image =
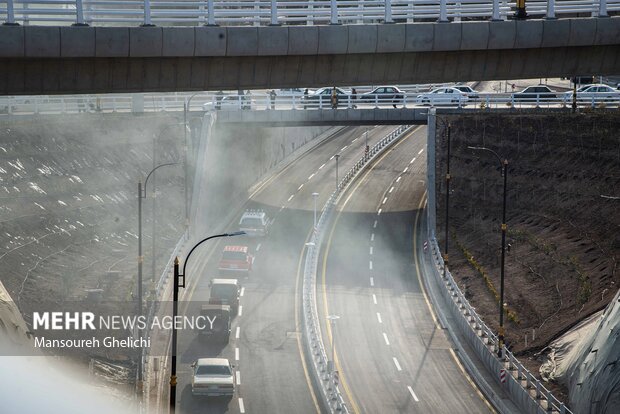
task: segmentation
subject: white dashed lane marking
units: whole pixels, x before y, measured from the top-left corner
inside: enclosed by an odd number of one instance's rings
[[[407,387],[414,400],[417,402],[419,402],[419,400],[412,388],[413,387],[409,386]]]
[[[379,323],[382,324],[382,319],[380,313],[376,312],[378,313],[376,313],[377,317]]]
[[[414,157],[410,162],[411,165],[416,159],[416,157]]]
[[[238,312],[238,316],[242,316],[242,312],[243,308],[242,305],[239,305]]]
[[[308,178],[308,180],[311,180],[315,175],[315,173],[311,174]]]
[[[394,189],[394,187],[392,186],[389,191],[389,193],[392,193]]]
[[[418,153],[418,155],[422,153],[424,150],[425,149],[421,149]]]
[[[239,385],[240,385],[241,382],[240,377],[240,371],[236,371],[236,384]]]
[[[396,183],[398,183],[400,181],[401,177],[400,175],[398,178],[397,176]]]
[[[373,270],[373,263],[371,259],[369,262],[369,270]]]
[[[347,146],[349,145],[345,146],[340,150],[341,152],[345,150],[345,149],[349,147]]]
[[[380,208],[377,213],[378,217],[381,213],[382,211],[382,209]]]
[[[371,239],[369,240],[374,241],[374,236],[375,236],[373,232],[371,235]]]
[[[235,360],[238,361],[239,361],[239,349],[237,346],[235,349]]]
[[[325,163],[323,164],[319,167],[319,171],[320,170],[325,167],[326,164]]]
[[[302,184],[298,187],[297,191],[299,191],[303,188],[304,184]]]
[[[377,304],[377,299],[375,294],[372,294],[373,301],[376,306]]]
[[[293,194],[291,195],[290,195],[289,199],[288,197],[288,202],[289,202],[294,198],[294,194]]]
[[[242,398],[237,399],[239,400],[239,409],[240,413],[244,414],[245,413],[245,409],[244,405],[243,400]]]
[[[240,297],[243,297],[245,289],[245,287],[242,287],[240,293]]]
[[[388,198],[386,196],[383,200],[382,204],[385,204],[386,203]]]
[[[388,345],[389,347],[390,343],[389,341],[386,333],[383,333],[384,341],[385,339],[386,345]]]
[[[240,335],[240,327],[237,327],[236,330],[235,338],[238,339],[239,339]]]
[[[398,371],[402,371],[402,369],[397,359],[395,358],[397,357],[393,357],[393,361]]]
[[[406,167],[403,171],[403,173],[406,173],[408,171],[408,167]]]
[[[370,277],[370,283],[371,287],[374,287],[374,278],[372,277]]]
[[[373,226],[373,228],[376,228],[378,222],[376,221],[378,220],[375,220]]]
[[[371,255],[373,255],[373,246],[370,246],[369,253]]]
[[[259,251],[262,245],[262,243],[258,243],[257,248],[256,246],[256,251]]]

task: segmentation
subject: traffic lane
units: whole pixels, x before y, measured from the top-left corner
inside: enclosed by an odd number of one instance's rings
[[[383,126],[379,127],[346,127],[338,134],[320,144],[311,151],[303,155],[293,163],[288,166],[273,179],[269,184],[272,189],[268,192],[261,192],[251,196],[252,206],[268,208],[276,213],[281,208],[299,208],[299,192],[310,187],[319,186],[326,176],[331,176],[335,187],[335,172],[336,168],[335,155],[339,153],[339,172],[345,172],[363,156],[366,140],[364,136],[368,128],[368,142],[371,147],[395,128],[392,126]],[[318,201],[326,201],[329,194],[321,194]],[[309,197],[314,190],[308,192]]]
[[[239,345],[241,357],[240,365],[243,371],[241,387],[248,412],[288,413],[293,412],[311,413],[316,411],[302,362],[297,341],[299,334],[295,321],[295,302],[296,280],[299,257],[312,224],[311,213],[286,209],[281,213],[276,221],[269,236],[263,240],[261,250],[255,262],[255,270],[246,284],[246,289],[244,298],[243,317],[240,324]]]
[[[366,372],[366,376],[386,377],[392,371],[392,382],[386,383],[399,385],[398,396],[394,397],[393,391],[373,393],[381,384],[370,386],[359,380],[365,370],[353,367],[351,351],[341,356],[344,375],[355,395],[364,395],[364,401],[359,403],[361,412],[373,412],[377,404],[386,402],[385,397],[390,396],[387,411],[449,412],[455,410],[473,412],[485,411],[486,407],[463,377],[450,355],[445,336],[435,330],[435,326],[423,301],[417,277],[411,264],[413,206],[420,200],[424,187],[417,180],[420,176],[408,173],[411,169],[405,170],[415,155],[422,155],[420,145],[402,145],[386,156],[385,161],[398,174],[372,174],[363,190],[364,197],[351,197],[351,206],[344,210],[368,211],[359,215],[360,219],[347,223],[346,212],[339,219],[350,235],[334,236],[334,258],[328,262],[329,277],[334,279],[330,286],[338,286],[327,297],[331,313],[342,312],[348,324],[341,323],[335,333],[337,348],[346,340],[345,350],[351,344],[356,344],[354,358],[363,361],[370,357],[378,360],[374,367],[388,368],[379,374]],[[365,255],[360,256],[346,242],[352,238],[367,241]],[[396,189],[390,191],[394,184],[401,184],[407,195],[404,203],[389,204],[390,197],[396,199]],[[374,322],[374,326],[368,323],[354,329],[346,315],[359,315],[361,319]],[[370,330],[376,332],[366,347],[367,357],[359,355],[360,347]],[[351,259],[338,263],[338,245],[343,255]],[[441,390],[454,390],[458,395],[447,398]],[[448,376],[462,379],[456,388]],[[355,288],[355,294],[343,295],[342,290],[351,293]],[[370,192],[378,197],[368,197]],[[358,301],[357,307],[351,303]],[[348,309],[356,309],[354,314]],[[377,216],[380,207],[383,211]]]

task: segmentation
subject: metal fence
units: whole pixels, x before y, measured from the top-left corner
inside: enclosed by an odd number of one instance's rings
[[[497,20],[509,18],[516,6],[515,2],[502,0],[311,0],[304,1],[248,0],[205,0],[201,1],[131,0],[124,1],[112,0],[7,0],[0,10],[0,19],[10,24],[62,25],[69,24],[102,26],[107,25],[156,25],[167,26],[228,25],[242,26],[247,25],[289,25],[383,23],[424,21]],[[528,0],[526,4],[528,16],[549,18],[583,16],[607,16],[620,10],[620,0]]]
[[[520,410],[525,413],[558,413],[563,414],[572,412],[560,401],[530,372],[524,367],[512,353],[504,348],[502,357],[497,357],[498,345],[498,339],[494,332],[487,326],[467,300],[448,270],[444,273],[444,262],[436,238],[432,237],[429,241],[431,248],[434,272],[435,276],[445,288],[442,292],[454,320],[465,336],[469,344],[475,351],[485,366],[495,377],[499,382],[500,370],[505,370],[506,376],[506,383],[500,383]]]
[[[261,111],[274,109],[281,110],[322,110],[335,108],[330,95],[277,94],[274,98],[265,92],[246,93],[245,95],[202,93],[192,95],[180,93],[139,95],[140,104],[136,106],[136,101],[133,95],[24,96],[0,97],[0,115],[12,115],[98,113],[163,112],[183,111],[187,108],[192,111],[237,110],[248,110]],[[477,93],[475,97],[465,95],[434,94],[423,92],[440,85],[421,85],[417,91],[412,87],[396,98],[393,94],[353,95],[349,93],[339,95],[335,109],[410,108],[424,106],[482,109],[487,108],[523,108],[543,107],[547,108],[570,107],[573,101],[572,92],[557,92],[552,98],[541,95],[523,97],[517,93]],[[576,104],[580,108],[613,107],[620,107],[620,89],[608,95],[601,93],[599,97],[594,94],[578,94]]]
[[[316,381],[319,385],[324,405],[331,413],[339,412],[350,413],[339,388],[337,374],[329,370],[329,362],[321,334],[321,326],[318,314],[316,298],[316,274],[321,245],[331,219],[334,210],[341,196],[355,178],[364,168],[368,164],[386,149],[388,145],[399,139],[410,127],[403,125],[393,131],[369,149],[368,153],[358,161],[344,176],[338,184],[337,189],[333,192],[324,206],[308,246],[304,269],[302,297],[302,307],[305,343],[315,376]]]

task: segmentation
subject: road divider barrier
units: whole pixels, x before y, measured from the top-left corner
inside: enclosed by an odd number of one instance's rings
[[[370,148],[367,153],[354,164],[337,184],[337,187],[323,207],[316,228],[307,244],[306,256],[303,277],[302,300],[302,315],[304,343],[306,348],[307,357],[311,362],[311,369],[314,375],[315,382],[319,389],[324,408],[328,413],[350,413],[349,409],[341,392],[339,374],[332,361],[328,358],[322,336],[316,298],[316,276],[321,246],[327,229],[332,218],[332,214],[340,199],[349,186],[363,170],[392,144],[405,135],[412,128],[406,124],[397,128]]]

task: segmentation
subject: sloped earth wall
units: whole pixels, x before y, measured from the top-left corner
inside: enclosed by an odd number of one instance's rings
[[[509,160],[507,207],[507,238],[505,302],[510,313],[505,315],[507,344],[534,373],[542,361],[541,350],[579,321],[606,306],[613,298],[620,283],[618,264],[620,252],[620,193],[620,113],[616,111],[590,111],[578,114],[533,110],[495,114],[482,113],[470,116],[438,115],[436,145],[437,236],[443,252],[445,228],[446,125],[451,124],[451,173],[449,257],[452,273],[469,300],[493,330],[498,330],[498,301],[496,295],[500,289],[501,225],[503,183],[499,162],[490,152],[470,150],[467,146],[486,146]]]

